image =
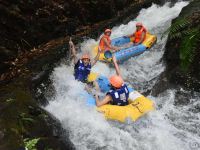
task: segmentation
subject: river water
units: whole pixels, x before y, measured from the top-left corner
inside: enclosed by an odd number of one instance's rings
[[[49,103],[45,108],[48,111],[61,121],[63,127],[69,134],[71,142],[74,144],[76,149],[85,150],[89,149],[93,150],[97,149],[110,150],[190,150],[196,150],[200,149],[200,121],[199,123],[200,114],[194,110],[200,105],[198,93],[188,98],[188,102],[187,105],[175,105],[177,89],[168,89],[157,97],[155,97],[148,95],[155,103],[156,107],[155,111],[149,113],[145,116],[135,122],[128,121],[124,124],[111,121],[106,121],[100,113],[96,112],[95,108],[86,106],[85,102],[86,101],[79,96],[83,91],[84,85],[74,80],[73,73],[73,67],[63,63],[55,68],[51,76],[52,84],[54,88],[54,94],[48,97]],[[142,22],[148,31],[158,36],[158,40],[156,45],[151,50],[146,52],[139,56],[132,58],[120,66],[124,78],[136,88],[140,92],[144,92],[152,89],[158,79],[159,75],[165,70],[165,66],[162,61],[167,36],[161,37],[164,32],[171,24],[171,20],[179,14],[182,8],[188,4],[188,2],[177,2],[174,6],[170,6],[170,3],[167,3],[163,6],[159,6],[154,4],[150,7],[146,9],[142,9],[136,19],[132,20],[127,24],[123,24],[112,29],[112,38],[132,33],[135,29],[135,22]],[[93,69],[94,72],[98,72],[107,76],[114,74],[114,69],[110,68],[105,64],[98,62]],[[81,51],[90,51],[98,41],[90,39],[80,43]],[[188,92],[181,89],[184,94]]]

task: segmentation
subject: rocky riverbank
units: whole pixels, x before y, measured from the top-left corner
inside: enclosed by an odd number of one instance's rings
[[[62,0],[56,1],[51,0],[47,2],[42,0],[38,1],[26,1],[22,0],[18,1],[8,0],[10,1],[5,1],[0,4],[1,19],[0,28],[0,57],[0,71],[0,81],[9,80],[18,75],[23,71],[17,67],[27,62],[30,58],[35,57],[44,53],[41,44],[42,45],[50,41],[66,35],[72,35],[87,36],[90,32],[94,36],[102,32],[105,27],[111,26],[121,21],[137,15],[138,10],[150,6],[153,2],[160,3],[160,0],[138,0],[132,1],[128,0],[120,1],[122,0],[96,1],[82,1],[80,0],[67,2]],[[96,32],[91,32],[91,30]],[[48,47],[45,48],[48,50]]]
[[[200,90],[200,39],[200,35],[199,34],[195,35],[198,31],[200,28],[200,1],[198,0],[193,0],[188,6],[184,7],[180,14],[177,18],[173,20],[172,25],[177,27],[177,23],[183,25],[177,28],[181,28],[171,35],[172,36],[176,36],[176,38],[172,38],[168,37],[168,40],[166,46],[166,50],[164,56],[164,60],[166,65],[166,69],[164,73],[161,75],[159,83],[154,86],[153,90],[153,94],[157,94],[160,93],[165,90],[173,87],[176,88],[182,87],[190,91],[195,91],[199,92]],[[194,37],[194,35],[198,38],[198,42],[190,47],[188,51],[183,48],[182,43],[187,41],[184,41],[186,36],[190,36],[189,40]],[[187,33],[182,32],[184,31],[191,32],[191,35]],[[193,56],[189,59],[183,59],[188,57],[190,57],[188,56]],[[178,34],[182,35],[177,37]],[[192,48],[194,50],[190,51]],[[197,32],[195,32],[196,30],[197,28]],[[186,64],[185,66],[183,65]]]

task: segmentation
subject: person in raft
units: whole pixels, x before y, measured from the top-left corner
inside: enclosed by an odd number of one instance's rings
[[[72,52],[72,58],[75,65],[74,68],[74,73],[75,79],[84,83],[87,83],[87,80],[89,73],[90,75],[91,67],[95,65],[99,57],[100,53],[98,52],[95,58],[92,61],[88,53],[84,53],[80,59],[79,60],[76,54],[76,50],[74,45],[71,39],[71,37],[69,43],[69,44],[71,52]]]
[[[104,32],[104,34],[101,38],[99,43],[99,47],[98,48],[100,52],[104,53],[106,51],[115,50],[113,51],[117,51],[121,48],[114,46],[112,46],[111,43],[111,38],[110,40],[111,32],[112,32],[111,29],[106,29]]]
[[[113,57],[113,62],[116,70],[116,74],[118,75],[114,75],[109,78],[109,80],[111,88],[109,92],[108,92],[103,100],[99,100],[99,97],[96,93],[95,98],[96,102],[96,106],[99,107],[106,104],[110,103],[114,105],[123,106],[128,105],[129,91],[127,86],[124,82],[121,76],[120,70],[115,57]]]
[[[134,33],[130,35],[124,37],[129,37],[130,38],[134,37],[133,43],[135,47],[136,46],[140,44],[143,44],[141,43],[145,40],[147,31],[145,27],[144,27],[142,23],[136,23],[136,29],[135,33]]]

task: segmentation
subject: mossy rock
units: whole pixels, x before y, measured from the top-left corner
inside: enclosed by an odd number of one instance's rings
[[[33,100],[29,90],[23,85],[26,85],[21,78],[20,80],[10,83],[5,86],[0,86],[0,95],[1,93],[0,108],[0,149],[9,150],[15,150],[19,148],[24,146],[23,140],[26,138],[34,139],[32,138],[40,138],[40,139],[37,145],[37,150],[42,150],[46,148],[51,148],[55,150],[65,150],[69,148],[74,149],[72,144],[63,140],[63,136],[68,136],[67,133],[63,132],[61,125],[58,120],[42,109],[37,105],[35,100]]]

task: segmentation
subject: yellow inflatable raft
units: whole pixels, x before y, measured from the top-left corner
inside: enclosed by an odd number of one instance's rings
[[[136,91],[132,88],[129,87],[129,93],[130,91],[129,98],[129,105],[125,106],[119,106],[108,104],[97,108],[97,111],[103,113],[106,119],[116,120],[121,122],[125,122],[129,117],[132,121],[135,121],[150,111],[154,110],[154,105],[153,101],[143,96],[143,95]],[[105,89],[109,90],[109,87],[107,87],[109,83],[108,79],[104,76],[101,76],[95,73],[91,73],[89,76],[88,80],[92,81],[96,80],[99,85],[100,89],[105,91],[106,93]],[[95,100],[92,96],[92,98],[90,102],[90,105],[92,100],[92,105],[95,105]]]
[[[106,119],[116,120],[121,122],[125,122],[129,117],[132,121],[135,121],[144,115],[148,112],[154,110],[154,106],[153,102],[149,99],[143,96],[139,93],[136,91],[133,92],[129,94],[131,95],[131,94],[136,96],[136,95],[138,96],[133,99],[135,100],[130,100],[129,105],[125,106],[120,106],[112,105],[108,104],[97,108],[98,111],[103,113]]]

